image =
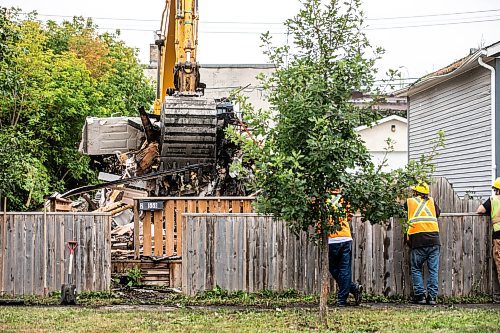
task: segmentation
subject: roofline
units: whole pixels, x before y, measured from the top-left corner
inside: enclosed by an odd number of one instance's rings
[[[387,122],[393,120],[399,121],[404,123],[407,124],[407,119],[399,116],[397,115],[393,115],[386,117],[379,120],[375,122],[369,126],[367,125],[363,125],[355,128],[355,131],[361,131]]]
[[[424,76],[409,86],[393,93],[399,97],[409,97],[416,94],[429,89],[435,86],[452,78],[467,72],[472,69],[479,67],[479,64],[475,61],[483,54],[481,49],[470,56],[458,67],[452,71],[448,73],[442,75],[438,75],[427,77]]]
[[[489,57],[495,57],[499,55],[500,53],[500,41],[498,41],[486,47],[485,49],[487,53],[486,55]]]
[[[482,48],[467,57],[463,58],[464,62],[450,72],[440,75],[424,76],[407,87],[393,92],[394,95],[398,97],[408,97],[429,89],[439,84],[464,73],[481,66],[477,61],[481,56],[484,60],[484,62],[489,62],[500,55],[500,40],[488,46]],[[457,62],[457,61],[434,72],[436,73],[447,68]]]

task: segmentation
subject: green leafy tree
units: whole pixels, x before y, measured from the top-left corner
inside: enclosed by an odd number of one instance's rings
[[[277,218],[285,219],[293,231],[309,230],[311,237],[320,242],[322,253],[322,275],[320,307],[320,318],[326,326],[327,300],[330,275],[328,269],[328,234],[340,229],[340,220],[358,211],[372,223],[379,223],[403,210],[397,199],[404,197],[409,186],[417,180],[426,178],[431,170],[430,159],[424,158],[420,162],[411,162],[408,168],[388,173],[373,165],[368,151],[354,128],[361,123],[369,124],[378,118],[378,114],[369,107],[365,109],[355,106],[350,102],[353,91],[371,92],[376,73],[375,62],[382,54],[382,50],[371,46],[363,31],[363,17],[358,0],[342,1],[302,0],[302,7],[296,16],[285,23],[294,45],[274,46],[268,34],[262,35],[266,52],[277,70],[263,80],[272,110],[254,110],[241,95],[238,100],[251,133],[238,133],[230,128],[227,133],[244,148],[244,162],[253,166],[252,186],[260,192],[257,198],[257,208],[260,212],[273,214]],[[347,203],[340,209],[335,209],[329,202],[331,190],[340,190]]]
[[[136,56],[136,51],[128,47],[113,34],[98,34],[93,21],[78,18],[59,24],[51,21],[44,25],[36,19],[36,15],[21,16],[19,9],[0,8],[0,106],[0,144],[5,148],[0,151],[0,192],[9,199],[11,209],[24,210],[36,208],[47,194],[95,181],[95,173],[89,166],[89,159],[77,151],[83,124],[87,116],[136,115],[138,105],[151,104],[154,97],[154,89],[144,75]]]
[[[123,41],[118,40],[119,32],[111,33],[97,34],[97,27],[92,20],[81,17],[74,17],[72,21],[66,21],[59,25],[52,21],[47,22],[47,33],[49,37],[47,44],[52,47],[55,53],[71,52],[84,61],[87,69],[95,80],[96,88],[99,93],[98,109],[93,110],[93,115],[97,116],[124,115],[137,115],[137,108],[142,105],[151,104],[155,96],[154,89],[149,81],[144,75],[142,66],[138,63],[136,50],[126,46]]]

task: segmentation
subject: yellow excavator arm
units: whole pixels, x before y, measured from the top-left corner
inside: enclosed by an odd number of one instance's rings
[[[198,0],[166,0],[165,8],[162,15],[161,30],[159,37],[156,41],[159,50],[157,96],[154,105],[154,113],[160,115],[162,104],[166,95],[170,95],[177,94],[183,96],[198,96],[203,86],[200,82],[199,67],[197,60],[198,28]]]
[[[160,135],[159,141],[162,170],[178,168],[194,164],[214,164],[216,159],[217,121],[217,106],[213,98],[207,98],[203,96],[205,85],[200,82],[200,73],[197,58],[198,30],[198,0],[165,0],[165,8],[162,15],[161,30],[155,43],[158,45],[158,77],[157,94],[152,113],[159,116],[160,123],[159,127]]]

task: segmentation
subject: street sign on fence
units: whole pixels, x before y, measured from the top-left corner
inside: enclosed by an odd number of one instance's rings
[[[139,201],[139,210],[144,211],[153,211],[162,210],[164,206],[164,202],[161,200],[157,201]]]

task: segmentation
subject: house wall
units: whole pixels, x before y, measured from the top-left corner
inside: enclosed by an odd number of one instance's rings
[[[371,128],[367,128],[359,131],[361,138],[364,142],[372,157],[373,162],[378,165],[381,163],[385,155],[384,147],[385,149],[387,146],[386,141],[389,137],[393,141],[394,151],[388,153],[387,158],[388,165],[383,170],[391,170],[405,166],[408,160],[407,147],[408,149],[407,124],[397,120],[391,120],[386,122],[376,125]],[[391,130],[393,124],[395,127],[395,132]]]
[[[439,130],[445,130],[446,147],[440,150],[440,154],[435,160],[437,168],[434,175],[447,178],[457,193],[461,196],[470,191],[475,196],[486,197],[491,194],[491,127],[490,106],[491,102],[490,89],[490,72],[481,66],[410,97],[409,102],[409,159],[418,159],[422,153],[429,152],[432,145],[430,141],[435,138]]]
[[[268,74],[274,71],[274,67],[266,64],[235,64],[205,65],[202,64],[200,70],[201,82],[205,83],[207,87],[205,90],[205,96],[212,98],[221,98],[228,97],[234,89],[251,85],[242,91],[242,94],[248,97],[250,102],[256,109],[261,108],[269,109],[269,104],[266,100],[264,94],[261,84],[255,77],[261,73]],[[157,70],[154,64],[144,70],[145,75],[156,85],[156,80]]]
[[[387,166],[382,168],[383,171],[389,171],[404,167],[408,162],[408,155],[407,151],[401,152],[394,151],[387,154]],[[376,165],[380,165],[385,157],[385,151],[369,151],[372,158],[372,162]]]
[[[250,85],[249,87],[242,90],[242,94],[248,97],[250,102],[256,109],[261,108],[269,109],[269,104],[265,99],[262,84],[255,77],[262,73],[269,75],[275,70],[273,66],[264,64],[248,65],[240,65],[236,64],[223,65],[202,65],[200,72],[201,81],[206,84],[205,95],[207,97],[220,98],[229,96],[233,90]]]

